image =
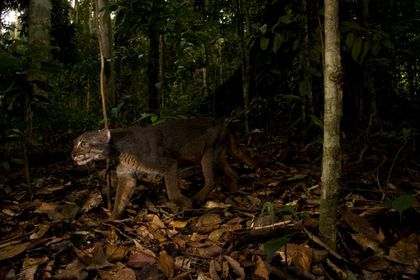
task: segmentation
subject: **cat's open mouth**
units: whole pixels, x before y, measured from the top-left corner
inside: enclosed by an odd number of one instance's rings
[[[84,165],[88,163],[94,159],[92,158],[85,158],[82,156],[75,156],[74,158],[73,156],[74,161],[78,164],[76,165]]]

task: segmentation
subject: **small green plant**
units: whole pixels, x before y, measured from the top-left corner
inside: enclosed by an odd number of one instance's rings
[[[278,238],[271,239],[264,243],[264,250],[266,257],[268,261],[271,261],[275,254],[279,249],[285,245],[291,240],[292,236],[293,235],[288,234]]]
[[[273,208],[273,206],[271,202],[265,202],[262,207],[260,215],[261,217],[265,215],[269,216],[270,218],[270,222],[273,223],[274,223],[275,212]]]
[[[409,209],[414,207],[416,203],[416,199],[415,195],[411,194],[406,194],[398,197],[391,201],[385,202],[385,206],[389,208],[395,209],[399,214],[400,218],[400,220],[402,219],[402,215],[405,210]]]
[[[297,220],[299,220],[303,218],[307,218],[309,217],[308,213],[301,212],[297,212],[295,208],[292,206],[288,205],[282,208],[277,211],[279,213],[283,213],[285,212],[290,214]]]

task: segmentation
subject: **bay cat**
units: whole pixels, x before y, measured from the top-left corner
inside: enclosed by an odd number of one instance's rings
[[[184,196],[181,192],[179,184],[178,169],[180,165],[191,164],[201,165],[202,172],[204,177],[204,186],[192,199],[199,203],[204,202],[214,187],[215,173],[219,172],[229,178],[230,182],[229,189],[234,192],[238,189],[238,176],[229,164],[226,158],[227,151],[250,167],[254,167],[254,162],[245,150],[240,147],[236,139],[229,129],[220,122],[207,118],[197,118],[186,120],[176,120],[150,127],[135,127],[99,130],[86,132],[75,139],[72,154],[73,160],[79,165],[83,165],[93,161],[109,159],[115,159],[118,163],[116,171],[118,180],[116,196],[111,219],[118,219],[121,215],[133,194],[138,181],[143,173],[157,174],[163,177],[165,184],[168,198],[183,208],[192,208],[192,202],[190,198]]]

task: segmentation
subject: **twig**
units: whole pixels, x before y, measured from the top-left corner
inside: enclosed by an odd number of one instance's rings
[[[333,249],[325,243],[318,237],[313,234],[304,226],[303,225],[303,229],[310,239],[325,249],[332,255],[338,259],[346,262],[348,263],[350,262],[340,255]]]
[[[289,220],[285,221],[279,222],[264,226],[260,226],[254,227],[253,226],[252,231],[265,230],[269,230],[273,228],[284,226],[286,226],[292,223],[293,222],[292,220]]]
[[[405,141],[401,146],[397,152],[391,164],[386,181],[386,185],[388,185],[391,175],[392,172],[396,161],[399,155],[402,151],[407,143],[407,141]]]
[[[384,157],[378,167],[377,166],[376,179],[379,191],[383,194],[382,195],[381,201],[382,203],[385,197],[385,194],[382,188],[379,177],[379,172],[382,165],[386,162],[386,158]]]
[[[133,241],[134,239],[134,238],[128,235],[121,230],[116,226],[113,224],[109,222],[105,222],[105,223],[102,224],[105,225],[113,227],[116,231],[117,231],[123,236],[125,236],[128,240]]]

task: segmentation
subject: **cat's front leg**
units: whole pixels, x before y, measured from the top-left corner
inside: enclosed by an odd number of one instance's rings
[[[117,188],[116,196],[112,213],[110,219],[114,220],[119,218],[125,209],[131,198],[137,183],[136,173],[131,170],[126,170],[128,169],[120,164],[117,168],[118,185]]]

